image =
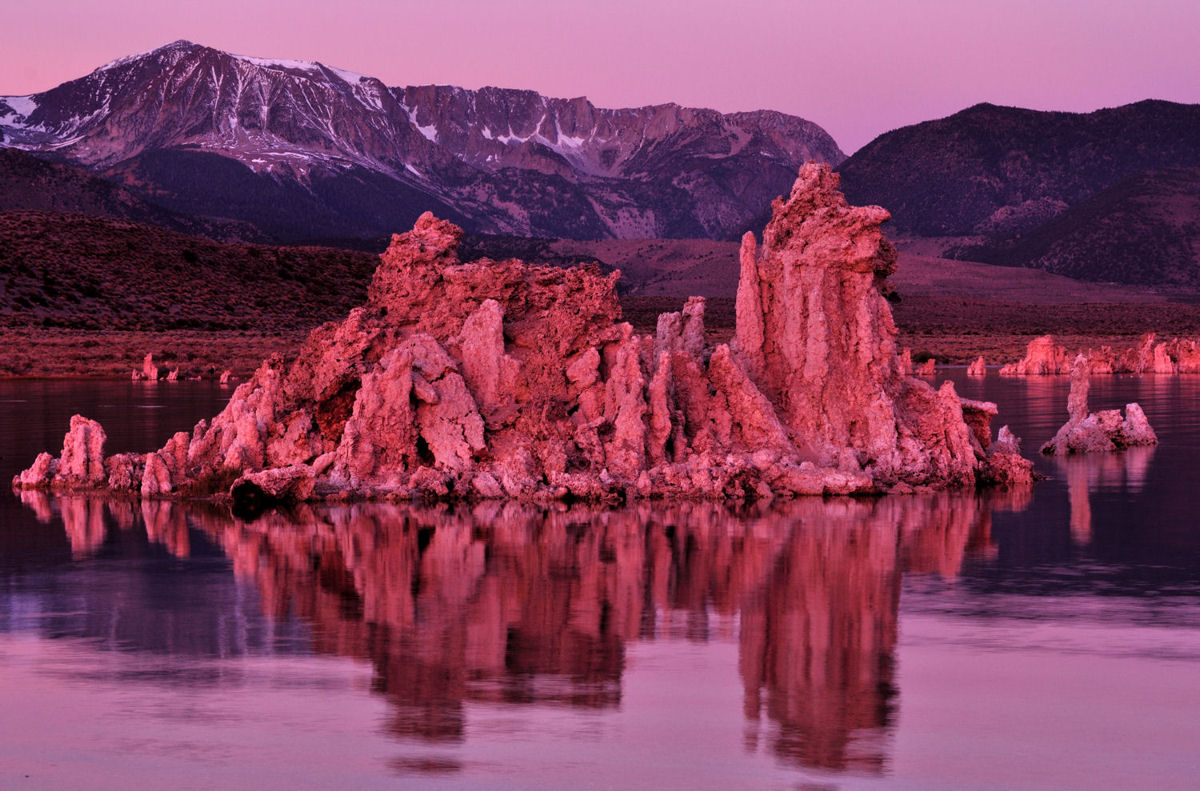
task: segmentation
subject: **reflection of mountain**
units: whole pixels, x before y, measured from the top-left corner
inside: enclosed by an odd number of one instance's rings
[[[721,637],[710,624],[737,618],[745,713],[751,724],[749,750],[762,745],[790,764],[878,772],[886,762],[896,694],[893,675],[901,571],[957,575],[965,550],[988,543],[989,513],[974,497],[945,495],[864,501],[800,500],[779,511],[738,518],[713,505],[646,506],[620,511],[563,510],[546,512],[493,503],[456,511],[369,505],[269,514],[248,525],[213,511],[186,511],[176,503],[146,503],[139,512],[127,503],[56,501],[77,558],[106,546],[105,523],[127,526],[140,515],[151,538],[179,558],[215,542],[232,561],[236,576],[254,581],[264,613],[279,622],[297,617],[310,626],[315,651],[368,660],[374,668],[373,689],[390,701],[389,731],[402,738],[445,743],[465,739],[468,703],[612,708],[620,705],[626,648],[631,641],[682,638],[702,642]],[[148,617],[147,628],[164,626]]]

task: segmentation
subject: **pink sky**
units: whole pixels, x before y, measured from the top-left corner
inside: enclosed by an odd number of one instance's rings
[[[598,106],[615,107],[667,102],[730,111],[769,108],[803,116],[825,127],[848,154],[888,129],[947,115],[979,101],[1044,109],[1084,111],[1150,98],[1200,103],[1200,3],[1195,0],[849,0],[818,2],[799,0],[608,0],[583,4],[570,0],[439,0],[423,3],[383,0],[264,1],[6,0],[0,7],[0,94],[18,95],[47,89],[118,57],[150,49],[180,38],[242,54],[316,61],[379,77],[390,86],[427,83],[528,88],[553,96],[587,96]]]

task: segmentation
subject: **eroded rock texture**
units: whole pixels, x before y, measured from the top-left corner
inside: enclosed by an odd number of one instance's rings
[[[148,496],[199,495],[228,491],[257,500],[374,497],[615,499],[640,496],[767,499],[777,496],[895,491],[1028,479],[1030,465],[1002,443],[989,448],[994,405],[961,400],[949,381],[939,389],[903,375],[895,344],[896,329],[881,288],[897,257],[879,227],[889,216],[881,207],[850,207],[837,189],[838,178],[824,165],[806,165],[787,200],[777,199],[760,248],[751,234],[743,242],[735,343],[709,348],[704,341],[704,300],[692,298],[680,313],[661,316],[655,337],[636,335],[620,317],[613,276],[587,268],[561,269],[485,260],[462,264],[455,254],[462,230],[426,213],[410,232],[394,237],[373,279],[365,305],[313,332],[290,367],[273,357],[237,389],[225,411],[121,471],[120,486]],[[37,464],[17,480],[25,488],[56,485]],[[78,487],[116,485],[111,481],[87,478]]]
[[[1071,374],[1071,387],[1068,398],[1068,420],[1050,441],[1041,448],[1042,453],[1049,455],[1063,455],[1094,452],[1109,452],[1127,447],[1157,444],[1157,438],[1142,409],[1137,403],[1126,404],[1124,411],[1115,409],[1089,413],[1088,400],[1090,363],[1082,353],[1074,359]]]

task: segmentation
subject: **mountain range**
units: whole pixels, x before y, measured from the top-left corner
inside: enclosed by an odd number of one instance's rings
[[[1047,112],[985,104],[883,134],[847,159],[830,136],[810,121],[771,111],[724,114],[670,104],[617,110],[599,109],[585,99],[553,99],[529,91],[431,86],[389,87],[379,80],[316,63],[245,57],[182,41],[118,60],[80,78],[31,96],[0,97],[0,210],[50,210],[130,220],[225,242],[325,244],[376,251],[428,209],[473,231],[465,252],[514,253],[566,264],[585,253],[550,240],[731,239],[766,225],[772,198],[789,190],[798,166],[810,158],[838,165],[843,190],[853,204],[881,204],[893,212],[893,233],[921,241],[925,252],[964,260],[1036,268],[1085,280],[1200,288],[1200,106],[1153,100],[1087,113]],[[667,259],[701,247],[668,247],[670,256],[643,245],[646,261],[622,258],[622,269],[644,288],[660,270],[669,281],[694,264],[707,283],[709,262]]]
[[[789,187],[800,164],[812,159],[838,165],[845,156],[825,130],[804,119],[768,110],[727,114],[671,104],[619,110],[599,109],[583,98],[555,100],[530,91],[429,86],[390,87],[375,78],[314,63],[238,56],[182,40],[147,53],[123,58],[45,92],[19,97],[0,97],[0,144],[81,167],[175,213],[249,223],[279,241],[376,237],[407,228],[426,209],[477,232],[567,238],[728,238]]]

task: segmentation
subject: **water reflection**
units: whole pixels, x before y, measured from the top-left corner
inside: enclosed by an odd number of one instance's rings
[[[361,505],[270,513],[249,524],[218,510],[157,501],[137,502],[26,494],[23,501],[44,521],[59,516],[76,559],[102,551],[111,525],[121,534],[141,523],[149,540],[179,559],[188,558],[196,540],[221,547],[237,578],[253,584],[265,615],[275,622],[301,621],[309,626],[313,651],[361,659],[373,667],[373,690],[390,701],[387,729],[401,739],[452,745],[467,738],[467,704],[542,705],[608,710],[620,707],[628,645],[641,640],[728,641],[736,627],[748,752],[767,752],[792,765],[874,773],[886,767],[898,698],[894,675],[901,574],[934,574],[953,580],[968,553],[990,553],[992,510],[1024,508],[1030,496],[1024,490],[988,500],[959,494],[830,501],[806,499],[780,509],[737,515],[711,504],[646,505],[615,512],[568,508],[546,511],[496,503],[454,509]],[[159,649],[177,637],[151,634],[171,627],[172,618],[135,616],[141,620],[125,637]],[[229,623],[222,615],[192,622],[192,629]]]
[[[1069,522],[1072,541],[1080,545],[1088,545],[1092,539],[1092,522],[1091,493],[1099,491],[1115,491],[1133,495],[1140,493],[1145,485],[1150,465],[1156,449],[1154,445],[1128,448],[1118,453],[1097,453],[1054,457],[1058,474],[1066,480],[1070,512]]]

